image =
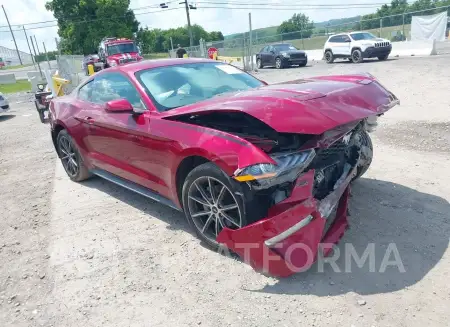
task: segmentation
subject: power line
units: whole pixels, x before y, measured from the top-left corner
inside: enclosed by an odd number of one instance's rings
[[[107,20],[111,20],[117,18],[124,17],[127,15],[123,15],[121,16],[112,17],[104,18],[93,19],[91,20],[78,21],[70,22],[73,24],[82,24],[92,22]],[[183,8],[169,8],[162,10],[145,12],[139,13],[135,13],[135,17],[137,15],[140,15],[158,13],[175,10],[179,10]],[[54,24],[52,25],[40,26],[36,27],[26,28],[26,30],[32,30],[45,28],[56,27],[58,26],[58,24]],[[12,30],[12,32],[19,32],[23,31],[20,29],[16,29],[18,30]],[[9,34],[9,31],[0,31],[0,33],[3,32],[8,32]],[[14,25],[17,26],[21,26],[26,25],[24,24],[22,25]],[[55,21],[49,21],[52,22],[57,22]]]
[[[266,6],[281,7],[285,6],[296,7],[318,7],[316,8],[324,7],[328,8],[333,7],[339,6],[339,7],[343,6],[351,8],[355,6],[376,6],[376,7],[384,5],[389,5],[389,2],[371,3],[354,3],[324,4],[299,4],[298,2],[292,3],[266,3],[268,2],[262,3],[248,2],[226,1],[227,2],[221,1],[197,1],[196,4],[224,5],[243,6]],[[254,8],[257,9],[259,8]]]
[[[18,27],[16,26],[22,26],[35,25],[47,23],[57,22],[56,18],[55,20],[51,20],[45,21],[36,22],[21,24],[14,24],[10,26]],[[158,4],[141,7],[134,8],[130,8],[129,10],[136,11],[147,9],[155,8],[161,8],[162,3],[160,4]],[[172,0],[164,3],[164,4],[168,4],[177,2],[177,0]],[[135,15],[143,14],[147,14],[145,13],[135,13]],[[4,26],[0,26],[0,28],[7,27],[9,26],[5,25]],[[84,22],[90,22],[88,21],[81,21]],[[174,8],[169,9],[172,10],[176,8]]]
[[[292,10],[305,11],[327,10],[350,9],[369,9],[373,8],[375,9],[379,7],[377,6],[370,6],[366,6],[342,7],[323,7],[313,8],[291,7],[261,7],[257,8],[253,7],[235,7],[219,6],[215,6],[201,7],[197,6],[197,9],[218,9],[239,10],[272,10],[276,11],[281,10],[281,11],[285,10],[294,11]]]

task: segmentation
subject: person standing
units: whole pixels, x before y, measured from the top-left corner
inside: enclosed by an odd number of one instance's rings
[[[176,51],[176,57],[179,58],[183,58],[185,54],[187,54],[186,50],[180,46],[180,44],[177,45],[178,47]]]

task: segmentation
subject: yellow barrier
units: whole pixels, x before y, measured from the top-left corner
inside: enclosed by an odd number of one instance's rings
[[[183,56],[183,58],[188,58],[188,54],[186,52]]]
[[[69,80],[62,78],[57,74],[56,74],[52,76],[52,77],[54,89],[57,97],[62,96],[64,95],[63,86],[64,85],[69,84],[70,82]]]
[[[90,64],[88,66],[88,75],[90,76],[94,74],[95,73],[94,69],[94,65]]]
[[[242,58],[240,57],[233,57],[217,56],[216,54],[215,58],[217,58],[214,60],[217,60],[225,62],[231,64],[233,62],[241,62]]]

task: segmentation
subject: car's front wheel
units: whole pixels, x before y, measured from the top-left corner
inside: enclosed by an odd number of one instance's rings
[[[281,69],[285,67],[283,67],[283,63],[281,59],[282,58],[277,57],[279,58],[276,58],[275,62],[275,66],[277,69]]]
[[[224,228],[233,229],[237,229],[245,226],[247,222],[245,216],[244,203],[237,193],[243,194],[238,184],[225,174],[219,167],[212,163],[205,163],[193,169],[188,175],[184,183],[182,191],[182,201],[185,214],[189,223],[196,233],[199,239],[215,250],[219,248],[219,243],[215,240],[219,234]]]
[[[258,58],[256,62],[257,63],[257,67],[258,69],[262,69],[263,67],[262,62],[260,58]]]
[[[357,49],[354,49],[351,54],[351,58],[353,63],[361,63],[363,60],[363,58],[361,50]]]
[[[79,151],[75,143],[72,138],[66,130],[61,130],[57,136],[56,142],[58,154],[60,159],[67,174],[71,180],[78,182],[82,181],[89,178],[90,174],[83,161]]]
[[[380,61],[384,61],[387,60],[387,59],[389,55],[388,54],[386,55],[378,56],[378,58]]]

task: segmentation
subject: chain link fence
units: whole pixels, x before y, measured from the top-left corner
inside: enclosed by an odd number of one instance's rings
[[[84,70],[82,66],[83,58],[85,58],[81,55],[60,55],[56,57],[57,63],[59,76],[66,79],[71,82],[63,87],[65,94],[68,94],[86,78]]]
[[[400,14],[355,21],[337,25],[324,25],[313,29],[296,31],[288,33],[278,34],[274,33],[269,35],[265,32],[252,31],[252,43],[250,44],[249,32],[221,41],[209,42],[205,44],[205,48],[213,47],[218,49],[219,56],[230,57],[242,57],[242,68],[249,69],[251,64],[249,58],[253,58],[262,48],[268,45],[278,43],[289,43],[302,50],[314,50],[323,49],[325,43],[329,36],[334,34],[361,30],[370,32],[376,36],[390,40],[392,42],[399,42],[411,39],[411,21],[413,16],[424,16],[436,14],[446,11],[450,17],[450,6],[433,8],[418,11],[398,13]],[[186,48],[190,57],[207,57],[207,53],[198,50],[200,46]],[[450,52],[450,41],[441,42],[437,45],[438,53],[446,53]],[[447,39],[449,34],[449,24],[446,31]]]

